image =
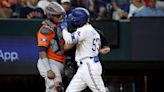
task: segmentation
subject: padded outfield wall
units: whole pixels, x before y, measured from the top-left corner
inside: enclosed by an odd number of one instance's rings
[[[164,25],[164,18],[132,18],[132,20],[130,21],[115,21],[111,20],[101,21],[92,21],[93,26],[97,28],[98,29],[102,30],[105,35],[111,46],[111,52],[106,55],[101,56],[101,60],[104,61],[106,70],[107,69],[119,69],[126,68],[130,69],[133,68],[140,69],[159,68],[163,66],[164,54],[164,35],[163,27]],[[38,74],[38,72],[36,68],[36,65],[38,57],[38,51],[36,38],[37,32],[40,26],[41,26],[41,21],[43,20],[34,20],[18,19],[20,20],[14,19],[1,19],[0,22],[0,74],[21,74],[25,75],[32,74]],[[153,65],[153,67],[150,66]]]

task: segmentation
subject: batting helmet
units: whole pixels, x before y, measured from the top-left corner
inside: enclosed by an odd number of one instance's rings
[[[71,22],[72,26],[76,27],[80,27],[87,23],[88,21],[89,23],[89,17],[90,15],[87,9],[79,7],[74,9],[71,11],[71,12],[68,16],[68,18]]]
[[[48,18],[54,22],[56,23],[61,22],[63,22],[64,18],[66,13],[64,9],[61,5],[56,2],[52,2],[46,7],[45,12],[46,16],[47,14],[47,18]],[[55,17],[59,17],[62,19],[60,21],[56,21]]]

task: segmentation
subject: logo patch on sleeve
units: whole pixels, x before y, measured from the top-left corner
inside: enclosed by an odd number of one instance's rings
[[[80,36],[80,31],[77,32],[78,36]]]
[[[48,40],[46,38],[42,38],[41,40],[42,42],[46,42]]]

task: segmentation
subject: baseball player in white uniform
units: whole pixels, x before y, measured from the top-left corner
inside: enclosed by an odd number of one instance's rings
[[[66,23],[64,23],[60,26],[63,28],[63,37],[66,43],[65,45],[65,49],[69,49],[75,44],[76,44],[76,48],[75,59],[77,63],[78,67],[78,69],[76,73],[72,79],[66,90],[66,92],[79,92],[86,88],[87,86],[94,92],[105,92],[105,88],[104,83],[101,76],[102,72],[102,67],[98,56],[101,45],[101,41],[100,36],[97,31],[93,28],[91,24],[87,23],[89,22],[89,13],[86,9],[82,8],[76,8],[68,15],[68,19],[70,19],[72,26],[76,27],[77,28],[75,32],[71,34],[66,29]]]

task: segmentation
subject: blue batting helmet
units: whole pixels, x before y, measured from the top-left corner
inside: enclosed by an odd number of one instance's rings
[[[87,9],[79,7],[74,9],[73,9],[69,15],[68,16],[68,20],[70,20],[72,25],[72,26],[77,27],[81,27],[82,26],[88,22],[89,22],[89,17],[90,15]]]

